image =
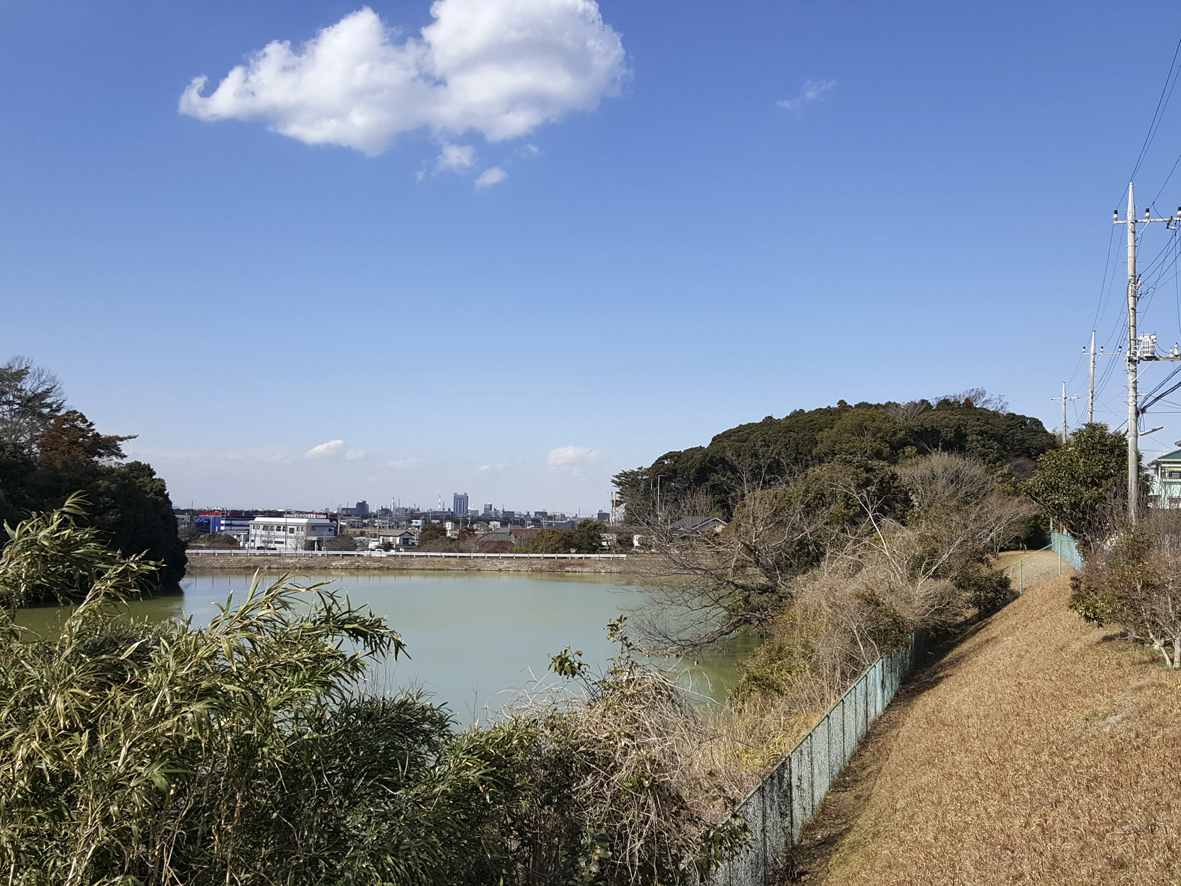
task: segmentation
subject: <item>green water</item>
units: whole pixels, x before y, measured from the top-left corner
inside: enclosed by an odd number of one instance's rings
[[[569,646],[582,651],[593,672],[599,673],[619,650],[607,641],[604,625],[619,615],[640,607],[643,595],[598,577],[476,573],[357,573],[344,576],[308,575],[299,577],[299,584],[330,580],[356,604],[366,603],[402,635],[410,657],[383,663],[374,668],[372,682],[380,690],[420,686],[445,703],[463,724],[486,716],[539,679],[555,680],[547,671],[549,656]],[[183,593],[132,602],[128,605],[132,617],[156,620],[191,617],[195,626],[206,625],[233,590],[239,598],[250,582],[250,573],[223,573],[185,578],[181,585]],[[676,673],[682,684],[702,697],[722,701],[736,678],[736,662],[754,646],[754,639],[741,638],[689,661],[664,659],[661,664]],[[20,621],[37,632],[50,632],[61,611],[50,608],[25,610]]]

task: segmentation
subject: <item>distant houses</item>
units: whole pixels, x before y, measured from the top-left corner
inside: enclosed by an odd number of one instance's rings
[[[1150,505],[1159,508],[1181,508],[1181,448],[1155,459],[1148,464],[1150,475]]]
[[[682,518],[671,524],[669,528],[670,534],[674,537],[696,537],[705,535],[709,533],[716,534],[721,532],[727,525],[725,521],[713,516],[691,516]]]
[[[420,510],[416,508],[372,508],[364,501],[358,501],[354,507],[342,507],[335,512],[259,511],[174,509],[178,532],[194,547],[235,547],[228,539],[202,540],[206,536],[231,536],[241,550],[296,552],[342,549],[341,545],[326,545],[340,534],[355,537],[357,550],[408,550],[418,547],[423,530],[433,524],[444,529],[450,545],[443,545],[445,550],[493,553],[507,553],[522,549],[542,530],[573,529],[585,518],[547,511],[521,512],[486,507],[482,513],[471,509],[458,517],[453,511],[464,511],[465,497],[457,493],[453,510]],[[616,542],[616,533],[608,531],[609,513],[600,511],[596,522],[603,523],[603,545],[609,547]],[[438,548],[436,533],[426,551]]]

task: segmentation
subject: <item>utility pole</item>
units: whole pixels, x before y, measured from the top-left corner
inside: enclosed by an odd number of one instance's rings
[[[1130,521],[1135,524],[1138,517],[1139,478],[1138,473],[1138,363],[1159,360],[1181,360],[1181,354],[1172,353],[1166,357],[1156,356],[1155,335],[1137,336],[1137,310],[1139,279],[1136,268],[1136,243],[1137,221],[1135,215],[1133,184],[1129,183],[1126,219],[1121,223],[1116,209],[1112,223],[1127,225],[1127,249],[1128,281],[1127,285],[1128,329],[1127,369],[1128,381],[1128,425],[1127,440],[1128,462],[1128,511]],[[1140,223],[1145,225],[1156,222],[1166,223],[1170,229],[1175,229],[1181,221],[1181,206],[1176,215],[1166,218],[1152,218],[1148,209]]]
[[[1062,440],[1064,446],[1067,441],[1067,402],[1077,400],[1078,396],[1073,396],[1067,397],[1066,392],[1066,385],[1064,381],[1062,384],[1062,396],[1058,398],[1051,398],[1052,401],[1062,400]]]
[[[1091,381],[1087,388],[1087,425],[1095,421],[1095,330],[1091,330]]]
[[[1088,397],[1087,424],[1093,423],[1095,379],[1096,358],[1095,349],[1095,330],[1092,331],[1090,350],[1090,367]]]
[[[1096,352],[1095,347],[1095,330],[1092,330],[1090,350],[1084,349],[1084,354],[1089,354],[1090,360],[1090,372],[1088,392],[1087,423],[1093,423],[1094,417],[1095,377],[1097,356],[1108,356],[1114,353],[1122,353],[1122,347],[1115,352],[1108,352],[1101,348]]]

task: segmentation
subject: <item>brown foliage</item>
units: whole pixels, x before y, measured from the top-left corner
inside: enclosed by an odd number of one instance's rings
[[[121,436],[103,435],[97,432],[93,423],[82,413],[76,410],[69,410],[55,417],[49,427],[37,440],[40,463],[44,465],[61,466],[76,461],[107,460],[124,458],[120,443],[134,439],[134,436]]]

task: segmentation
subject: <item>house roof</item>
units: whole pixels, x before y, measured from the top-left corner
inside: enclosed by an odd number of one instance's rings
[[[723,527],[727,524],[719,518],[711,516],[693,516],[683,518],[673,523],[669,528],[675,532],[693,532],[714,526]]]
[[[1161,456],[1160,456],[1149,463],[1150,465],[1160,462],[1181,462],[1181,449],[1179,449]]]

